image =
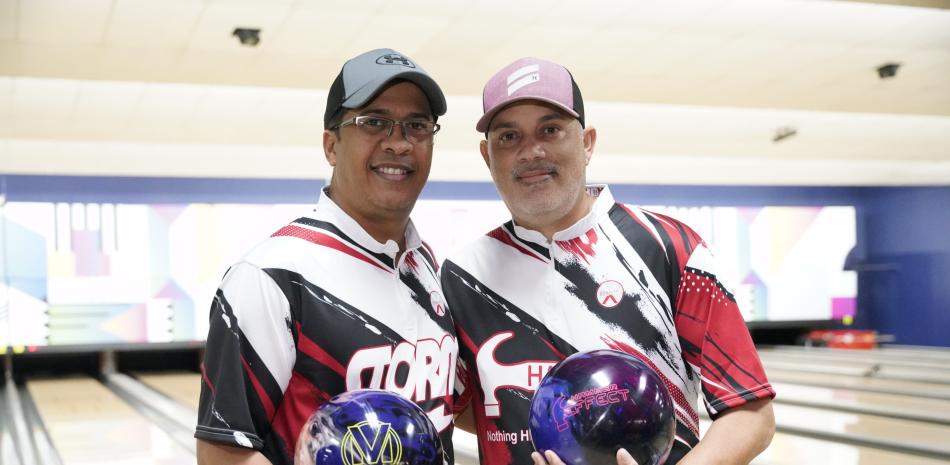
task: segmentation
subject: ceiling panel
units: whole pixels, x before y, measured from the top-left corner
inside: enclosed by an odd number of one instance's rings
[[[17,126],[27,132],[14,137],[34,138],[43,133],[54,139],[112,138],[163,142],[279,144],[290,143],[319,144],[325,93],[319,91],[249,87],[54,80],[19,78],[13,80],[13,115],[20,119]],[[604,135],[599,147],[611,153],[668,153],[677,155],[794,158],[838,157],[886,158],[894,154],[874,148],[896,140],[905,150],[902,159],[950,159],[950,118],[857,113],[806,112],[783,110],[757,110],[733,108],[611,103],[587,100],[588,120]],[[441,121],[446,129],[440,136],[441,143],[453,150],[475,150],[478,138],[471,128],[481,109],[476,97],[450,97],[450,113]],[[88,136],[73,127],[58,128],[47,121],[85,120],[88,128],[102,128],[96,121],[128,123],[108,135],[98,129]],[[778,145],[771,142],[777,127],[794,126],[800,134]],[[690,85],[685,79],[675,85]],[[796,98],[809,99],[804,93]]]
[[[14,112],[13,105],[13,78],[0,76],[0,119],[13,117]]]
[[[191,31],[195,28],[198,18],[207,6],[204,2],[192,0],[165,0],[158,2],[151,0],[116,0],[105,38],[106,44],[112,47],[136,48],[162,48],[181,49],[189,42]]]
[[[18,36],[19,40],[30,43],[67,44],[100,44],[105,36],[106,26],[112,11],[113,0],[92,0],[72,1],[50,0],[24,0],[19,2],[19,23]]]
[[[781,29],[781,24],[787,21],[794,10],[799,9],[804,5],[794,2],[756,1],[724,1],[714,3],[714,7],[705,10],[700,18],[694,19],[689,26],[690,30],[728,39],[743,36],[753,35],[759,39],[776,40],[787,40],[788,33],[784,35],[776,33]]]
[[[283,55],[316,56],[336,56],[337,52],[333,49],[325,46],[326,38],[351,32],[362,24],[362,18],[357,15],[353,15],[351,11],[341,14],[330,9],[313,5],[309,7],[301,6],[294,9],[279,29],[272,31],[266,31],[261,40]]]
[[[325,105],[326,93],[320,92],[308,92],[304,93],[287,89],[269,89],[261,92],[263,97],[255,110],[255,115],[258,120],[271,121],[269,120],[305,121],[309,124],[318,121],[322,126],[322,119],[323,109]]]
[[[127,121],[137,109],[139,102],[146,87],[146,83],[136,82],[90,81],[82,81],[78,89],[78,98],[73,116],[78,120],[98,119],[116,121]]]
[[[98,78],[98,66],[101,62],[101,48],[89,45],[80,45],[64,44],[46,45],[34,43],[23,43],[11,47],[7,44],[0,45],[3,50],[0,54],[5,62],[12,68],[12,72],[7,75],[20,76],[65,78],[74,79],[93,79]],[[29,70],[29,73],[22,73],[15,70]],[[69,70],[65,74],[62,70]]]
[[[18,26],[18,0],[0,0],[0,41],[11,41],[17,38]]]
[[[262,92],[254,90],[248,91],[242,88],[217,86],[211,87],[203,94],[187,117],[194,121],[209,123],[229,123],[245,121],[251,119],[262,101],[265,97]]]
[[[70,80],[46,79],[42,80],[14,78],[12,83],[13,91],[13,109],[15,117],[27,119],[33,118],[44,119],[58,119],[70,117],[75,108],[80,81]]]
[[[491,0],[472,2],[421,0],[411,4],[373,0],[352,3],[317,0],[171,0],[160,2],[148,0],[0,0],[0,143],[10,146],[3,138],[72,141],[126,141],[148,144],[248,144],[256,146],[305,146],[319,154],[325,91],[345,60],[367,49],[386,46],[408,53],[435,76],[452,100],[439,139],[441,152],[473,155],[480,137],[471,129],[480,111],[479,95],[485,80],[501,66],[523,55],[539,56],[566,64],[582,87],[591,120],[603,135],[597,151],[612,157],[674,157],[665,167],[693,159],[810,163],[874,161],[862,179],[876,179],[875,169],[895,169],[887,163],[916,163],[900,172],[908,176],[926,174],[920,164],[950,159],[950,10],[838,1],[752,0],[639,2],[604,0],[580,7],[571,0]],[[261,27],[262,43],[256,48],[242,47],[230,33],[235,26]],[[888,60],[903,64],[896,79],[879,80],[874,69]],[[795,126],[800,133],[776,145],[771,139],[778,126]],[[833,165],[828,172],[846,173],[845,165]],[[793,163],[790,171],[808,173]]]
[[[226,53],[207,50],[195,50],[182,56],[174,66],[175,72],[195,76],[194,82],[205,84],[226,83],[242,83],[247,81],[249,71],[252,67],[251,57],[259,53],[253,49],[231,50]]]
[[[425,43],[433,38],[444,26],[445,17],[424,15],[416,16],[405,14],[378,14],[364,21],[366,22],[348,33],[350,39],[339,45],[339,52],[347,56],[354,56],[365,51],[384,47],[396,49],[413,57],[412,51],[421,43]],[[380,37],[378,31],[390,30],[395,28],[400,32],[387,38]]]
[[[87,35],[108,39],[83,49],[67,34],[39,46],[26,40],[0,40],[7,75],[321,88],[323,80],[299,74],[337,68],[345,59],[367,48],[388,45],[406,51],[435,73],[450,93],[476,96],[485,77],[514,57],[529,55],[552,57],[573,66],[593,98],[712,105],[729,98],[735,106],[825,109],[874,112],[887,111],[950,114],[950,109],[927,105],[913,107],[906,104],[879,108],[860,100],[839,100],[834,97],[887,58],[904,62],[920,51],[950,52],[950,11],[852,2],[815,1],[625,2],[599,2],[592,8],[578,9],[572,2],[502,1],[472,3],[427,1],[410,5],[378,1],[355,4],[319,1],[254,2],[241,0],[206,2],[177,1],[157,3],[140,0],[93,1],[88,13],[101,31]],[[29,12],[20,12],[20,28],[50,40],[67,13],[44,14],[55,2],[40,0],[30,3]],[[686,94],[680,85],[647,84],[654,92],[646,96],[616,85],[634,78],[662,81],[685,76],[712,84],[720,80],[736,80],[736,84],[692,86]],[[950,84],[933,83],[930,87],[903,90],[903,102],[929,102],[950,94]],[[242,48],[229,33],[237,25],[263,28],[261,45],[254,49]],[[792,94],[807,88],[827,97],[802,102],[774,92],[772,81],[786,81]],[[738,94],[722,95],[722,89],[741,88]],[[19,4],[3,0],[6,11]],[[564,24],[571,24],[571,33],[565,33]]]
[[[181,50],[163,48],[133,47],[127,47],[115,46],[102,48],[96,52],[100,59],[94,62],[81,62],[76,65],[86,68],[83,74],[88,75],[87,79],[116,80],[122,80],[148,82],[167,82],[175,80],[174,72],[182,54]],[[139,76],[150,76],[148,80],[142,81]]]

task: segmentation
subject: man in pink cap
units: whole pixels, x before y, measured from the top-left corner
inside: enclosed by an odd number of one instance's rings
[[[775,430],[771,402],[774,395],[731,291],[720,279],[715,261],[703,240],[689,227],[673,218],[614,201],[608,186],[586,184],[586,168],[595,150],[597,130],[586,125],[582,95],[570,72],[559,64],[525,57],[503,68],[487,82],[483,95],[484,114],[475,127],[486,135],[479,148],[512,219],[447,258],[440,273],[444,293],[454,316],[460,344],[458,374],[463,386],[456,408],[465,408],[456,424],[476,430],[482,465],[560,464],[560,459],[550,451],[535,451],[529,437],[529,402],[544,373],[560,360],[581,350],[612,349],[632,354],[650,365],[663,379],[675,403],[676,430],[674,444],[663,464],[746,464],[767,447]],[[653,463],[657,460],[634,448],[618,451],[618,464]],[[713,424],[700,442],[698,404],[700,395]]]

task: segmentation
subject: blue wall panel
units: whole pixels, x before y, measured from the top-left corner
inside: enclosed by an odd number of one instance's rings
[[[867,270],[859,275],[860,309],[863,313],[861,321],[882,333],[895,335],[899,343],[929,345],[950,346],[950,187],[882,188],[870,190],[863,199],[864,228],[867,232],[864,262]]]

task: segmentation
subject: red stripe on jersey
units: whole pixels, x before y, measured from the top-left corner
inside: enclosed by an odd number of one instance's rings
[[[458,336],[462,341],[469,349],[473,354],[478,354],[478,347],[466,332],[460,327],[456,325],[456,331]]]
[[[682,250],[690,255],[694,249],[701,244],[706,247],[705,241],[691,228],[680,221],[666,215],[650,212],[655,217],[662,221],[665,229],[674,231],[676,232],[675,243],[679,245],[682,244],[686,248],[677,248],[678,251]],[[687,263],[681,260],[682,267]],[[683,236],[685,236],[686,242],[683,244]]]
[[[690,416],[688,420],[679,415],[682,422],[698,437],[699,435],[698,427],[699,423],[699,417],[696,411],[692,409],[691,405],[686,396],[679,388],[666,377],[650,359],[633,347],[622,342],[613,339],[608,336],[602,336],[603,342],[613,349],[635,356],[653,369],[660,377],[663,381],[675,403]]]
[[[241,361],[246,374],[251,381],[257,395],[264,409],[267,418],[272,418],[275,412],[275,408],[271,400],[257,378],[257,377],[252,371],[244,356],[242,354]]]
[[[213,397],[216,396],[216,391],[206,372],[206,367],[204,363],[201,363],[200,367],[203,381],[210,391]]]
[[[682,232],[677,226],[678,222],[674,223],[670,218],[657,213],[644,210],[644,212],[652,216],[657,219],[660,225],[669,238],[676,254],[678,264],[681,270],[687,262],[689,255],[688,244],[683,241]]]
[[[579,237],[565,241],[556,241],[556,243],[562,250],[566,251],[579,258],[583,259],[585,263],[590,263],[587,257],[593,258],[595,254],[593,246],[597,243],[598,238],[595,230],[592,228],[586,232],[586,242]]]
[[[297,347],[299,351],[328,367],[343,377],[346,378],[346,371],[344,367],[328,353],[313,341],[303,334],[301,330],[301,323],[297,322],[298,340]]]
[[[471,370],[465,365],[460,355],[457,360],[457,365],[456,374],[462,385],[461,395],[455,400],[454,407],[456,411],[452,413],[460,413],[471,403],[474,398],[474,392],[478,390],[477,371],[477,367],[471,367]],[[473,354],[477,354],[478,348],[469,335],[461,328],[461,327],[456,326],[457,337]]]
[[[408,251],[405,255],[404,261],[412,270],[417,271],[418,269],[418,263],[415,258],[413,251]]]
[[[470,372],[461,357],[458,357],[456,363],[457,384],[461,384],[461,390],[457,389],[458,393],[458,397],[453,399],[451,395],[446,397],[450,399],[453,406],[453,414],[457,415],[463,412],[469,405],[472,399],[474,390],[478,388],[476,378]]]
[[[766,375],[748,331],[744,329],[744,322],[736,302],[723,293],[716,279],[685,271],[677,294],[675,326],[678,334],[693,350],[684,352],[684,358],[688,363],[699,367],[703,385],[709,394],[705,400],[711,404],[722,404],[732,407],[749,402],[743,395],[751,394],[758,398],[773,397],[775,392],[768,383]],[[717,405],[715,410],[723,410],[722,405]]]
[[[322,233],[293,225],[288,225],[275,232],[271,237],[293,237],[305,240],[312,243],[334,249],[370,264],[380,269],[391,273],[392,271],[337,239]]]
[[[290,381],[284,395],[283,401],[272,422],[273,431],[277,434],[285,445],[289,456],[294,456],[297,441],[302,428],[316,408],[328,400],[331,396],[319,389],[297,371],[293,371]]]
[[[525,248],[514,242],[503,228],[499,227],[491,231],[486,235],[514,248],[523,254],[534,258],[544,263],[545,261]]]
[[[537,335],[538,338],[550,348],[559,359],[560,360],[562,360],[567,357],[560,351],[551,344],[548,340],[543,337],[539,335]]]

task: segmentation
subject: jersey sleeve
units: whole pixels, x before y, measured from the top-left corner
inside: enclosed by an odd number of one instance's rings
[[[202,370],[202,382],[195,438],[258,450],[264,447],[264,439],[271,431],[271,423],[291,377],[296,355],[289,302],[270,276],[253,264],[242,262],[233,266],[226,274],[211,305],[209,330]]]
[[[715,261],[710,251],[700,239],[691,252],[681,272],[675,299],[675,322],[685,360],[699,372],[704,400],[710,416],[714,419],[727,410],[754,400],[775,397],[775,392],[767,380],[766,375],[731,289],[724,285],[718,274]]]

